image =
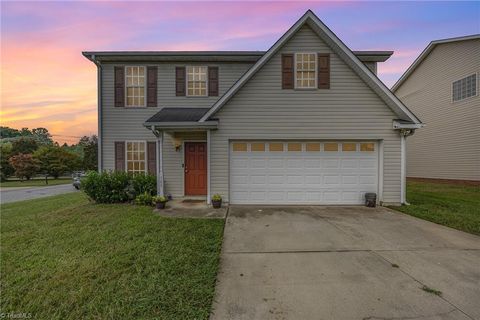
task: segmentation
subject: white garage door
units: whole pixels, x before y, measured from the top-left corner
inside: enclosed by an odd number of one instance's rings
[[[288,142],[266,141],[250,142],[236,141],[230,143],[230,203],[236,204],[364,204],[364,193],[369,192],[378,193],[378,145],[374,142]]]

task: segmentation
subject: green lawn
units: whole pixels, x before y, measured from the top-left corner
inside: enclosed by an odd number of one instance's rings
[[[21,181],[19,180],[9,180],[2,182],[0,182],[0,187],[28,187],[43,186],[47,186],[47,184],[45,184],[45,179],[43,178],[36,178],[34,179]],[[60,178],[56,179],[50,178],[48,180],[48,186],[53,185],[69,184],[73,183],[73,182],[72,178]]]
[[[480,235],[480,187],[476,186],[469,186],[440,183],[420,182],[407,182],[407,201],[412,205],[391,208],[411,215],[420,218],[467,232]]]
[[[223,220],[213,219],[184,219],[164,218],[152,212],[152,208],[129,205],[100,205],[90,203],[82,193],[75,193],[34,200],[2,205],[1,210],[1,313],[16,312],[31,313],[32,319],[207,319],[211,308],[222,240]]]

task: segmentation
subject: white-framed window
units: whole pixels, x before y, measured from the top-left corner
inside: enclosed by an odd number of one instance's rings
[[[477,95],[477,73],[470,75],[459,80],[452,82],[452,101],[454,102],[462,100],[467,98],[472,97]]]
[[[317,53],[295,53],[295,88],[304,89],[311,89],[316,88],[317,84]]]
[[[207,96],[207,77],[208,67],[204,66],[187,66],[186,69],[187,76],[186,78],[187,96]]]
[[[145,107],[145,93],[146,89],[145,84],[145,66],[125,66],[125,72],[126,82],[125,80],[126,88],[126,107]]]
[[[137,174],[146,172],[146,141],[127,141],[125,151],[126,149],[126,167],[128,173]]]

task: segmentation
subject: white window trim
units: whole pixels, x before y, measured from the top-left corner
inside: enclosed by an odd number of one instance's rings
[[[472,98],[479,96],[479,87],[480,89],[479,82],[479,76],[478,72],[474,72],[467,75],[463,76],[462,77],[452,81],[451,84],[450,89],[451,87],[451,101],[452,105],[454,103],[462,102]],[[459,100],[454,100],[453,84],[456,82],[471,76],[474,75],[475,75],[476,81],[476,94],[472,96],[467,97]]]
[[[146,174],[148,171],[147,164],[148,166],[147,160],[148,156],[147,151],[147,141],[145,140],[126,140],[124,150],[125,148],[125,172],[128,173],[129,173],[128,168],[128,149],[127,144],[130,143],[143,143],[144,145],[145,158],[144,161],[144,173]],[[139,160],[131,160],[134,161],[141,161]]]
[[[128,65],[124,67],[124,80],[125,86],[124,84],[125,100],[125,107],[128,108],[146,108],[147,98],[147,73],[146,66],[134,65]],[[128,86],[127,85],[127,67],[134,67],[143,68],[144,70],[144,104],[142,105],[135,105],[129,106],[127,103],[127,97],[128,99],[127,90]]]
[[[318,56],[316,52],[295,52],[294,55],[294,89],[299,90],[314,90],[318,88]],[[314,76],[315,83],[313,87],[298,87],[297,84],[297,55],[299,55],[300,54],[314,54],[315,56],[315,78]]]
[[[209,67],[205,65],[186,65],[185,68],[185,96],[187,97],[200,98],[209,97],[208,92],[209,94],[209,77],[208,79],[209,71]],[[189,95],[188,92],[188,68],[190,67],[202,67],[206,68],[206,88],[205,95]]]

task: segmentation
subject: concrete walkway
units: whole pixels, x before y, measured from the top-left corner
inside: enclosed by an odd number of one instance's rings
[[[7,203],[38,198],[79,191],[74,188],[72,184],[63,184],[65,185],[60,185],[40,187],[26,187],[4,188],[0,189],[0,195],[1,203]]]
[[[480,319],[480,237],[441,226],[383,208],[345,207],[287,207],[281,208],[241,207],[231,206],[227,217],[224,242],[211,319],[444,319]],[[441,291],[441,296],[425,291],[423,287]]]

